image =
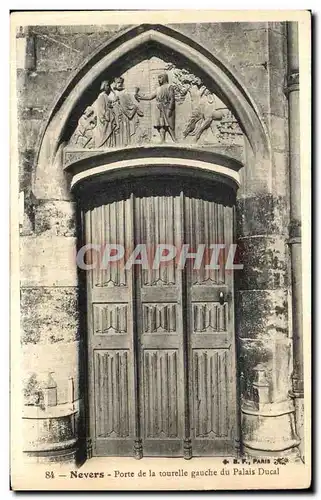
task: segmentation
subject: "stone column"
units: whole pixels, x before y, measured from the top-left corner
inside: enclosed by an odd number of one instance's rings
[[[284,209],[284,200],[276,198],[266,192],[240,199],[237,205],[239,226],[238,245],[240,252],[240,260],[245,267],[236,278],[237,293],[236,298],[236,319],[239,353],[238,364],[241,399],[241,427],[242,451],[244,455],[264,457],[288,455],[292,460],[298,457],[297,449],[299,443],[295,429],[293,401],[289,396],[291,365],[291,342],[288,332],[287,252],[283,222],[280,216]]]
[[[52,175],[48,170],[41,198],[34,195],[34,160],[37,155],[37,143],[44,117],[52,98],[54,82],[59,78],[48,62],[50,71],[41,71],[36,55],[41,53],[41,39],[27,30],[20,32],[18,41],[20,54],[17,78],[20,88],[26,89],[19,98],[19,187],[24,205],[24,216],[20,226],[20,292],[21,330],[23,406],[22,424],[23,450],[26,456],[35,461],[73,461],[79,458],[78,445],[83,434],[80,425],[80,413],[83,407],[79,372],[81,344],[79,323],[78,284],[76,261],[76,220],[74,203],[65,195],[63,181],[55,193],[51,187]]]
[[[294,399],[296,411],[296,419],[297,429],[301,439],[301,450],[303,446],[303,396],[304,392],[303,381],[304,377],[303,368],[303,333],[302,310],[302,289],[301,218],[301,187],[300,164],[300,112],[299,89],[299,59],[298,36],[298,22],[288,22],[287,28],[288,64],[287,87],[289,123],[289,169],[290,191],[290,213],[289,244],[291,256],[292,302],[293,349],[293,361],[292,388],[291,395]]]
[[[34,230],[26,233],[22,227],[20,256],[21,270],[21,329],[23,388],[24,398],[23,415],[24,451],[27,456],[37,461],[75,461],[79,438],[79,416],[81,409],[81,394],[79,388],[79,353],[81,341],[79,333],[77,277],[75,261],[76,253],[76,243],[73,205],[69,201],[60,200],[42,201],[34,209]]]
[[[269,23],[264,30],[267,57],[266,69],[253,69],[248,78],[259,78],[265,91],[256,95],[267,130],[267,135],[271,148],[270,157],[264,160],[248,146],[243,174],[243,181],[238,194],[237,208],[238,244],[244,269],[238,273],[236,287],[236,318],[239,352],[239,371],[241,402],[241,426],[242,450],[245,455],[260,456],[286,456],[297,460],[299,440],[296,434],[294,403],[290,396],[292,364],[292,341],[289,320],[290,309],[289,298],[289,263],[290,259],[288,243],[289,210],[290,206],[288,179],[288,130],[287,101],[284,91],[284,81],[287,57],[285,23]]]

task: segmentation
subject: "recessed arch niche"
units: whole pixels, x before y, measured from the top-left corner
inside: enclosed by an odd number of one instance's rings
[[[34,194],[39,198],[68,198],[70,189],[70,176],[62,172],[65,161],[64,152],[77,125],[79,119],[87,106],[91,105],[97,95],[102,80],[111,80],[117,76],[123,76],[129,91],[133,91],[135,84],[145,92],[151,91],[154,84],[152,78],[146,79],[139,77],[135,83],[135,67],[140,76],[148,66],[156,75],[161,69],[168,72],[171,80],[179,81],[182,75],[192,75],[201,80],[203,86],[216,97],[220,106],[229,112],[237,131],[234,135],[238,141],[234,152],[231,146],[228,153],[224,148],[212,150],[242,161],[242,153],[236,151],[242,140],[258,162],[263,163],[270,158],[270,145],[263,121],[249,93],[227,66],[201,46],[173,29],[158,25],[141,25],[127,30],[113,38],[96,51],[94,55],[83,64],[67,85],[51,112],[40,141],[39,153],[36,163],[34,182]],[[142,103],[144,115],[140,121],[145,123],[140,129],[141,136],[146,135],[146,143],[157,143],[156,133],[152,126],[153,103]],[[191,147],[197,155],[197,149],[207,149],[211,152],[211,138],[198,141],[188,136],[184,142],[184,147]],[[190,98],[186,96],[177,106],[177,124],[185,105],[185,116],[192,112],[192,103],[187,104]],[[178,127],[178,134],[181,138],[184,124],[180,123]],[[78,154],[68,162],[73,163],[83,157]],[[136,146],[144,145],[142,140],[138,139]],[[207,135],[211,137],[211,132],[206,130]],[[69,170],[72,176],[72,166]],[[88,151],[84,156],[88,158]]]

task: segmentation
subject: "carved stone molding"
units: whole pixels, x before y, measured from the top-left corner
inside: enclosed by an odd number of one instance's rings
[[[166,61],[161,55],[151,55],[140,61],[136,62],[121,76],[106,75],[106,80],[100,81],[100,94],[87,92],[91,96],[84,105],[76,127],[70,138],[68,145],[76,149],[106,149],[126,147],[132,145],[159,143],[235,144],[243,146],[243,133],[233,113],[204,83],[201,77],[193,73],[188,69]]]
[[[289,238],[288,243],[289,245],[299,243],[300,245],[301,241],[301,221],[297,220],[292,220],[289,226]]]
[[[299,91],[299,74],[298,70],[287,75],[287,78],[285,87],[284,91],[287,96],[290,92],[295,91]]]
[[[101,157],[112,158],[118,161],[126,150],[126,157],[131,159],[133,150],[136,157],[145,158],[149,150],[158,151],[158,157],[161,153],[165,157],[169,157],[171,152],[175,151],[178,156],[185,155],[183,156],[199,155],[200,160],[203,157],[210,161],[210,156],[214,157],[218,155],[226,157],[226,162],[233,161],[243,163],[244,159],[244,152],[242,146],[235,144],[226,144],[218,143],[214,145],[178,144],[134,146],[130,147],[117,149],[115,148],[107,150],[101,149],[75,149],[69,146],[64,148],[63,153],[63,167],[66,172],[75,170],[75,164],[79,163],[84,164],[86,159],[91,160],[87,162],[91,164],[97,163],[101,163]]]
[[[65,167],[69,165],[78,161],[79,160],[92,157],[96,155],[99,155],[100,151],[84,150],[85,149],[75,150],[68,150],[66,147],[64,150],[64,165]]]
[[[128,175],[128,172],[135,175],[158,174],[186,175],[189,169],[195,169],[201,176],[225,183],[235,189],[240,185],[239,171],[243,165],[240,160],[228,154],[228,148],[223,149],[225,155],[221,153],[221,147],[207,148],[181,147],[180,145],[166,146],[158,146],[126,148],[126,158],[123,150],[97,152],[92,158],[85,154],[84,158],[65,166],[65,172],[71,174],[72,178],[70,186],[71,190],[85,181],[93,181],[105,178],[111,180]]]

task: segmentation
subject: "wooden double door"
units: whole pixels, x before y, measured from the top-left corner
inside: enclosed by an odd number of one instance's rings
[[[233,205],[217,185],[203,187],[194,183],[170,179],[140,179],[129,184],[111,185],[95,196],[95,201],[84,203],[82,211],[85,243],[93,244],[104,251],[107,245],[119,245],[119,258],[124,248],[122,257],[104,266],[97,262],[87,271],[88,365],[90,432],[95,456],[159,456],[178,457],[226,455],[234,454],[236,433],[235,356],[233,292],[233,271],[225,269],[223,258],[219,269],[210,268],[211,245],[233,243]],[[185,251],[203,256],[201,264],[188,255],[184,266],[181,254]],[[176,249],[176,255],[171,260],[168,249],[160,252],[161,243]],[[155,253],[168,256],[168,261],[156,266]],[[136,247],[136,263],[131,265]]]

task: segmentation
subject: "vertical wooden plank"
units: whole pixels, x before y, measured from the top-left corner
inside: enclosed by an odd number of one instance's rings
[[[91,451],[94,455],[96,451],[95,447],[96,425],[96,417],[95,413],[96,405],[96,396],[97,392],[95,380],[95,372],[94,359],[92,349],[93,316],[92,305],[92,288],[94,284],[94,271],[88,271],[87,274],[86,286],[87,298],[87,323],[88,333],[87,337],[88,355],[87,359],[88,367],[88,391],[89,413],[89,429],[92,449]],[[92,218],[92,212],[89,208],[84,214],[84,231],[85,239],[84,243],[90,243],[94,241],[93,237]]]
[[[193,375],[193,383],[190,390],[195,391],[191,399],[191,425],[194,430],[192,438],[192,445],[196,455],[211,455],[228,453],[232,442],[232,428],[228,428],[229,417],[233,412],[233,406],[235,401],[232,390],[233,382],[233,376],[231,370],[234,339],[234,331],[230,321],[230,316],[226,322],[226,313],[230,314],[232,284],[232,278],[226,275],[222,265],[219,270],[204,271],[204,265],[210,260],[207,259],[200,270],[192,270],[190,265],[186,265],[187,283],[187,309],[193,312],[187,326],[190,345],[190,364]],[[190,245],[193,240],[193,233],[198,233],[197,242],[204,243],[207,248],[212,244],[229,243],[231,229],[227,220],[230,208],[212,201],[194,197],[186,198],[186,220],[191,220],[190,229],[186,231],[187,241]],[[226,303],[222,305],[217,302],[221,284],[227,287]],[[215,346],[211,347],[211,337]]]
[[[135,381],[133,356],[133,303],[132,276],[130,282],[126,283],[126,273],[119,263],[111,265],[105,270],[96,268],[92,271],[87,271],[88,329],[88,358],[90,425],[93,442],[93,451],[95,455],[129,455],[135,438],[135,392],[133,386]],[[132,206],[129,199],[108,203],[108,191],[106,190],[105,203],[95,207],[92,202],[87,202],[85,217],[85,243],[95,243],[101,246],[102,253],[106,243],[121,243],[123,239],[127,254],[133,242],[133,232],[131,220],[133,216]]]
[[[129,300],[132,322],[132,333],[130,341],[131,363],[131,371],[132,373],[130,397],[132,401],[132,406],[131,410],[134,417],[133,427],[134,441],[133,454],[136,459],[140,459],[143,455],[142,444],[140,414],[140,378],[141,376],[138,365],[140,359],[138,329],[142,327],[142,318],[138,313],[136,305],[137,301],[137,287],[134,285],[137,280],[137,270],[132,266],[131,271],[127,271],[128,278],[129,294]],[[129,222],[128,233],[126,248],[130,249],[129,254],[131,254],[137,242],[136,237],[137,232],[136,228],[135,213],[137,200],[135,198],[132,192],[129,200],[127,216]]]
[[[186,270],[186,263],[184,267],[185,268],[178,271],[180,276],[181,290],[180,319],[182,327],[181,333],[182,337],[182,352],[181,356],[182,362],[182,369],[183,385],[184,389],[183,396],[184,427],[183,431],[184,439],[184,459],[192,459],[192,453],[190,431],[191,427],[190,412],[190,407],[192,402],[191,393],[191,380],[189,372],[190,347],[188,335],[188,331],[191,320],[191,312],[188,306],[188,293],[187,289],[188,285]],[[179,199],[179,223],[180,225],[178,233],[180,236],[180,246],[178,246],[178,242],[176,242],[177,248],[181,248],[182,244],[186,243],[188,239],[187,234],[191,227],[189,223],[191,216],[190,210],[188,210],[186,198],[183,191],[181,191]]]
[[[230,381],[230,397],[233,402],[231,409],[229,407],[228,414],[232,428],[232,435],[234,439],[236,455],[240,453],[240,430],[241,426],[240,419],[241,412],[239,407],[240,401],[240,389],[238,385],[240,378],[237,372],[238,368],[237,363],[237,340],[235,334],[235,305],[234,278],[235,280],[234,271],[231,271],[229,275],[230,300],[229,302],[230,306],[226,312],[229,335],[233,341],[231,345],[231,361],[229,364],[228,376]],[[225,237],[229,244],[236,242],[235,211],[235,207],[234,205],[226,209],[225,222],[226,230]]]
[[[192,315],[191,307],[189,305],[189,291],[193,277],[193,272],[189,259],[185,264],[184,268],[181,272],[182,286],[182,305],[183,315],[182,319],[183,329],[183,349],[184,381],[184,459],[192,459],[191,432],[191,409],[193,406],[193,376],[190,375],[191,359],[192,351],[188,332],[191,327]],[[181,223],[182,244],[189,243],[195,249],[195,234],[192,229],[193,225],[194,215],[190,201],[190,199],[186,197],[182,191],[180,195]]]
[[[113,383],[112,362],[112,358],[109,352],[106,355],[106,364],[107,388],[108,386],[107,392],[109,400],[109,402],[108,409],[106,413],[106,418],[108,422],[107,429],[108,434],[112,434],[111,433],[113,429],[113,409],[114,405],[113,396]]]

